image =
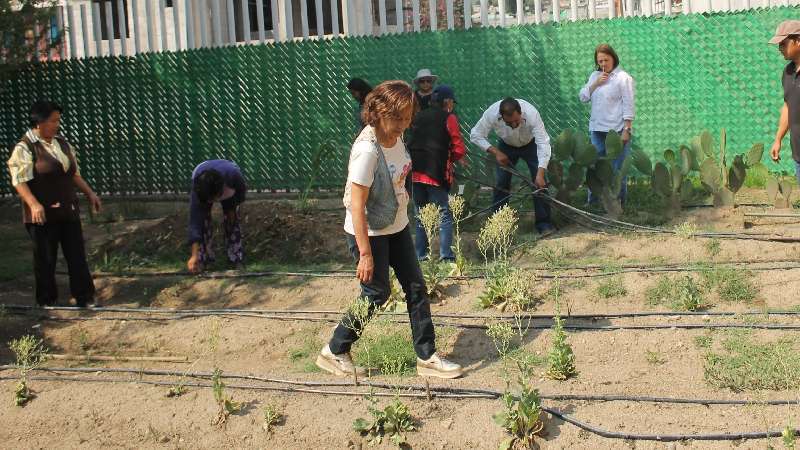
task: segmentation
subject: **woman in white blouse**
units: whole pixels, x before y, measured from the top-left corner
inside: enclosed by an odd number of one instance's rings
[[[630,143],[632,135],[632,124],[635,112],[634,97],[635,86],[633,78],[619,67],[619,56],[609,44],[601,44],[595,49],[594,58],[596,69],[591,75],[579,95],[580,100],[585,103],[591,102],[591,114],[589,124],[591,141],[601,156],[606,156],[605,139],[609,131],[615,131],[620,134],[624,145],[624,153],[613,162],[614,169],[619,170],[630,149]],[[623,180],[620,198],[624,204],[627,189],[626,180]],[[590,204],[594,200],[590,194]]]

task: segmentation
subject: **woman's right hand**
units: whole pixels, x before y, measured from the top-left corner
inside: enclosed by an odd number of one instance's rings
[[[31,217],[34,224],[43,225],[46,221],[45,208],[38,202],[33,203],[35,204],[30,205]]]
[[[594,84],[595,88],[600,86],[606,83],[609,77],[609,74],[605,72],[601,72],[601,74],[597,79]]]
[[[202,270],[202,266],[197,256],[193,255],[188,261],[187,266],[189,272],[194,274],[198,273]]]
[[[360,255],[357,270],[357,277],[359,281],[366,284],[370,282],[372,278],[374,269],[374,262],[373,258],[371,254],[365,255]]]

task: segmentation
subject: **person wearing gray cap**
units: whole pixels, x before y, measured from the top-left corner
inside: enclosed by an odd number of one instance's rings
[[[778,27],[775,35],[768,43],[773,44],[778,44],[780,51],[786,60],[790,61],[782,72],[782,82],[784,93],[784,104],[781,109],[778,129],[771,151],[771,157],[776,162],[780,160],[781,143],[788,130],[790,134],[790,143],[798,180],[800,183],[800,20],[783,21]]]
[[[434,87],[439,76],[434,75],[431,70],[426,68],[427,69],[420,69],[413,81],[417,88],[416,93],[420,110],[424,110],[430,106],[430,102]]]

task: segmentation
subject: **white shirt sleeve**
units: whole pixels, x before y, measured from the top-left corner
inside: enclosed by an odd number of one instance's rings
[[[11,178],[12,186],[17,187],[19,184],[31,181],[34,177],[33,171],[34,167],[33,156],[27,145],[21,142],[16,145],[12,152],[11,156],[7,162]]]
[[[532,107],[525,111],[527,121],[530,125],[536,143],[538,163],[539,168],[547,168],[551,155],[551,149],[549,136],[546,130],[539,111]]]
[[[348,178],[350,182],[363,186],[368,187],[373,183],[375,170],[378,159],[375,149],[371,142],[367,141],[360,141],[353,144],[348,169]]]
[[[591,101],[591,86],[596,80],[598,72],[594,71],[590,76],[585,86],[580,90],[579,94],[579,98],[581,102],[587,103]]]
[[[491,108],[486,111],[476,125],[472,129],[470,133],[470,141],[481,148],[482,150],[487,151],[491,145],[488,139],[488,137],[492,129],[492,124],[493,116],[490,112]]]
[[[625,78],[622,84],[622,100],[623,120],[633,120],[635,116],[635,83],[632,77],[628,75]]]

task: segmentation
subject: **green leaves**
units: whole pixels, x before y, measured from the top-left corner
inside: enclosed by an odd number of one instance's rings
[[[501,442],[499,449],[512,449],[518,441],[521,448],[532,448],[536,437],[543,429],[543,424],[541,420],[541,403],[538,390],[531,387],[525,382],[520,382],[521,390],[516,398],[511,392],[505,392],[501,398],[504,409],[492,416],[494,422],[512,436]]]
[[[384,437],[388,436],[390,441],[399,447],[407,443],[403,432],[415,431],[416,427],[411,417],[407,406],[396,398],[382,410],[375,407],[377,401],[369,396],[368,398],[372,404],[367,408],[372,417],[371,421],[361,418],[356,419],[353,423],[353,428],[356,432],[369,437],[370,444],[380,444]]]

